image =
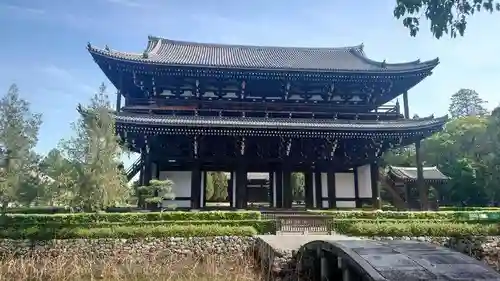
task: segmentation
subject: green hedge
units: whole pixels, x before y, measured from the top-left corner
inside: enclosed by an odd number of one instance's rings
[[[9,214],[1,220],[1,224],[9,226],[16,225],[44,225],[48,224],[69,225],[85,225],[103,222],[114,223],[135,223],[155,221],[193,221],[202,220],[206,221],[227,220],[259,220],[261,217],[260,212],[250,211],[241,211],[237,212],[225,211],[199,212],[179,212],[158,212],[136,213],[83,213],[61,214],[48,215],[46,214]]]
[[[31,224],[17,225],[10,225],[9,229],[14,229],[19,230],[32,228],[33,227],[49,229],[68,228],[103,228],[126,227],[155,227],[159,226],[166,227],[177,225],[192,225],[196,226],[205,225],[212,225],[214,224],[222,226],[239,227],[253,227],[259,234],[274,233],[276,228],[274,220],[215,220],[217,221],[209,220],[189,220],[187,221],[151,221],[129,222],[124,223],[118,222],[99,222],[88,224],[77,224],[61,225],[56,223],[52,223],[36,225]]]
[[[327,216],[336,219],[412,219],[455,220],[468,220],[472,218],[480,219],[482,217],[488,216],[488,217],[500,219],[500,210],[470,211],[429,211],[425,212],[403,211],[342,211],[334,210],[330,211],[320,210],[310,210],[310,214],[315,214]]]
[[[500,211],[500,207],[465,207],[447,206],[440,206],[439,209],[439,211]]]
[[[254,228],[249,226],[239,227],[225,226],[213,224],[211,225],[182,225],[160,226],[141,227],[123,226],[99,228],[40,228],[35,226],[23,229],[15,229],[9,228],[0,230],[0,238],[17,239],[43,240],[58,239],[77,239],[114,238],[132,238],[155,237],[202,237],[225,236],[251,236],[258,233]]]
[[[395,237],[410,236],[423,236],[446,237],[481,236],[492,235],[500,235],[500,227],[496,224],[462,223],[446,221],[397,221],[391,222],[347,221],[339,222],[332,222],[331,228],[338,233],[354,236],[378,236],[382,237],[391,236]]]

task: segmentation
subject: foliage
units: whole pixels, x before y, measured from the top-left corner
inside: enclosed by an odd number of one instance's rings
[[[443,173],[451,178],[445,185],[440,184],[432,186],[436,193],[439,204],[458,206],[484,206],[492,204],[496,205],[500,203],[500,166],[500,155],[496,152],[500,150],[500,135],[498,129],[500,125],[500,109],[495,109],[490,116],[484,106],[484,102],[474,90],[462,89],[453,95],[449,109],[453,118],[446,124],[443,130],[422,141],[421,150],[421,156],[424,166],[437,166]],[[385,153],[382,160],[382,165],[407,166],[416,166],[415,150],[412,146],[403,148],[394,149]]]
[[[63,142],[62,150],[69,161],[74,165],[65,187],[74,193],[72,205],[77,206],[89,211],[101,210],[109,206],[113,206],[125,201],[128,194],[125,177],[119,168],[120,158],[122,151],[115,133],[114,120],[110,113],[110,106],[105,86],[101,85],[98,92],[91,100],[89,105],[85,107],[81,105],[77,106],[81,116],[77,123],[73,124],[75,136]]]
[[[415,36],[420,30],[420,18],[425,17],[430,23],[430,30],[437,39],[441,38],[445,34],[449,34],[453,39],[458,35],[463,36],[470,16],[482,11],[493,13],[491,12],[500,11],[500,2],[495,0],[397,0],[393,15],[398,19],[402,19],[403,25],[410,30],[410,36]]]
[[[292,194],[294,200],[303,200],[305,196],[305,178],[303,173],[292,173],[291,176]]]
[[[465,220],[471,217],[479,217],[485,214],[500,217],[500,210],[469,211],[423,211],[425,212],[417,211],[357,211],[319,210],[309,210],[313,214],[321,215],[329,217],[333,219],[393,219],[418,220],[416,219],[425,220]]]
[[[36,164],[36,157],[34,157],[33,149],[37,143],[39,128],[42,122],[40,114],[31,112],[29,102],[21,98],[17,87],[14,83],[9,89],[7,93],[0,101],[0,143],[4,160],[4,165],[0,172],[0,203],[2,207],[2,213],[4,213],[9,203],[13,203],[19,200],[26,200],[33,197],[32,193],[36,193],[36,188],[33,179],[38,176],[38,170],[33,168]]]
[[[210,200],[214,197],[215,191],[213,176],[211,172],[207,172],[209,173],[206,173],[205,186],[205,191],[204,195],[206,200]]]
[[[229,211],[197,212],[188,212],[177,211],[173,212],[159,212],[137,213],[81,213],[45,215],[27,214],[8,214],[4,222],[8,225],[45,225],[49,224],[66,225],[76,224],[81,225],[92,224],[97,222],[120,223],[135,223],[153,221],[185,221],[208,220],[212,221],[223,220],[259,220],[261,216],[260,212],[248,211],[243,211],[239,212]]]
[[[211,178],[213,182],[214,192],[213,197],[210,199],[213,201],[219,201],[217,202],[226,201],[228,198],[228,179],[225,173],[223,172],[212,172],[212,174]]]
[[[487,110],[484,106],[486,103],[479,95],[476,91],[469,89],[460,89],[459,91],[452,95],[450,104],[449,109],[450,114],[452,118],[456,118],[470,116],[482,116],[486,114]]]
[[[159,237],[202,237],[225,236],[249,236],[256,235],[257,231],[253,227],[247,226],[236,227],[234,226],[223,226],[215,224],[209,225],[184,225],[152,226],[140,227],[134,226],[121,226],[97,228],[78,227],[72,228],[49,228],[41,226],[33,226],[29,228],[16,229],[8,228],[0,230],[0,238],[19,239],[43,240],[58,239],[67,239],[84,238],[88,239],[105,238],[119,238],[123,239],[130,238]]]
[[[143,199],[147,203],[152,203],[156,205],[161,204],[165,198],[170,200],[175,199],[175,195],[172,190],[173,184],[172,180],[165,179],[167,180],[151,180],[148,185],[144,186],[140,186],[136,187],[136,192],[138,199],[140,197],[139,202],[143,202]]]
[[[417,236],[438,237],[452,237],[475,236],[479,236],[496,235],[500,234],[500,229],[497,224],[474,224],[438,221],[433,222],[419,221],[407,221],[403,223],[397,222],[390,222],[364,221],[351,223],[333,222],[333,230],[339,233],[355,236],[366,236],[370,237],[374,236],[381,237],[387,236],[394,237],[413,237]]]

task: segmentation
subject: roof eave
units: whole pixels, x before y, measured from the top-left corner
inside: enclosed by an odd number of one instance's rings
[[[443,126],[447,119],[447,116],[434,119],[436,121],[431,124],[422,125],[416,124],[411,126],[393,127],[389,127],[382,124],[378,127],[374,128],[359,127],[339,126],[335,128],[317,127],[309,127],[295,126],[297,127],[289,126],[290,127],[285,126],[275,129],[284,129],[295,130],[295,129],[311,131],[345,131],[362,132],[366,131],[385,132],[414,131],[418,131],[428,129],[436,129]],[[115,119],[118,124],[130,125],[155,126],[189,127],[198,127],[203,124],[196,125],[193,121],[193,124],[181,123],[183,124],[177,124],[173,122],[167,124],[159,122],[155,122],[131,120],[120,120],[120,116],[115,115]],[[210,127],[219,127],[223,128],[230,127],[235,127],[225,124],[211,124]],[[239,128],[249,127],[247,128],[255,128],[255,125],[249,124],[249,126],[243,125]],[[267,126],[266,129],[270,129]]]

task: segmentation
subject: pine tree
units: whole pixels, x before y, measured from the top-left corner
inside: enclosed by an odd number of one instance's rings
[[[76,135],[63,143],[63,150],[70,162],[74,163],[73,180],[72,184],[75,195],[73,205],[78,205],[88,211],[95,211],[124,202],[129,194],[125,177],[119,167],[120,157],[123,152],[119,144],[119,140],[115,133],[115,127],[105,86],[101,85],[98,92],[91,100],[88,106],[79,105],[78,110],[81,114],[79,120],[72,125]]]
[[[460,89],[459,91],[452,95],[450,104],[449,109],[450,114],[452,118],[458,118],[468,116],[482,116],[486,114],[487,110],[484,106],[486,102],[482,99],[476,91],[469,89]]]
[[[29,103],[20,97],[18,87],[14,84],[9,89],[6,95],[0,101],[0,142],[3,161],[3,166],[1,170],[0,195],[0,202],[2,206],[2,213],[5,213],[8,204],[19,200],[24,183],[30,179],[31,172],[33,149],[38,141],[38,133],[41,122],[41,114],[31,112]]]

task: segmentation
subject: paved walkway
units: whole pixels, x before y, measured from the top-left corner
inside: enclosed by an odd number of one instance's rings
[[[257,235],[257,237],[262,239],[265,242],[272,248],[277,251],[287,251],[298,250],[303,245],[312,241],[319,240],[360,240],[360,238],[336,234],[330,235],[321,235],[309,234],[309,235],[290,233],[285,233],[277,235]]]

